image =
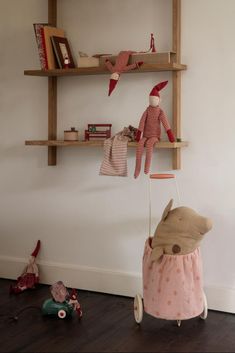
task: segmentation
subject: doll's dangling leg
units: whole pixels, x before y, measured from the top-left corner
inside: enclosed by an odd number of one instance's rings
[[[150,169],[152,157],[153,149],[154,144],[159,141],[157,137],[152,137],[148,139],[146,143],[146,155],[145,164],[145,168],[144,170],[145,174],[148,174]]]
[[[138,144],[136,152],[136,163],[134,175],[134,178],[137,178],[139,176],[141,168],[141,161],[144,148],[145,143],[147,139],[148,138],[142,138],[138,143]]]

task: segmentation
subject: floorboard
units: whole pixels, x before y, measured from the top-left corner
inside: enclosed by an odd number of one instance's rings
[[[235,315],[228,314],[214,311],[210,311],[207,320],[203,321],[198,318],[182,322],[182,327],[178,327],[175,322],[156,319],[146,314],[140,326],[135,323],[133,316],[133,299],[122,297],[86,291],[79,291],[79,296],[84,315],[81,321],[76,316],[69,320],[61,320],[49,317],[43,317],[40,309],[44,300],[50,297],[49,286],[40,285],[35,291],[28,291],[16,296],[9,295],[9,287],[12,281],[8,280],[0,280],[0,352],[235,352]],[[35,308],[29,309],[21,313],[17,322],[10,320],[9,316],[14,316],[17,312],[28,306],[35,306]]]

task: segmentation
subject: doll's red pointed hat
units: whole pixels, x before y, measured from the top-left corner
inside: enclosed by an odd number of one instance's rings
[[[36,258],[39,252],[41,244],[40,240],[38,240],[37,243],[36,247],[32,253],[31,256]]]
[[[77,295],[78,297],[76,289],[73,288],[70,294],[70,299],[74,299],[73,300],[77,299]]]
[[[150,96],[156,96],[160,97],[159,92],[161,90],[167,85],[168,81],[165,81],[161,82],[153,87],[152,91],[150,92]]]
[[[109,92],[108,96],[110,96],[112,92],[115,88],[117,84],[118,80],[112,79],[110,79],[109,86]]]

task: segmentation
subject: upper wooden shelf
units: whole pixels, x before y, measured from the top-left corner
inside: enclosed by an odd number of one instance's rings
[[[102,67],[91,67],[87,68],[64,69],[42,70],[25,70],[24,73],[25,75],[36,76],[43,76],[47,77],[56,76],[56,77],[63,76],[72,76],[87,75],[110,74],[110,72],[106,69]],[[183,64],[173,63],[169,63],[167,64],[144,64],[138,69],[129,71],[128,73],[140,73],[149,72],[170,71],[175,71],[186,70],[187,66]]]
[[[65,147],[67,146],[88,147],[92,147],[103,146],[104,142],[103,140],[83,141],[74,141],[54,140],[27,140],[29,141],[25,141],[25,145],[34,146],[52,146],[50,147],[57,146]],[[188,146],[188,142],[185,141],[181,142],[176,142],[172,143],[167,141],[162,141],[155,144],[155,148],[179,148]],[[138,143],[134,142],[129,142],[128,145],[130,147],[136,147]]]

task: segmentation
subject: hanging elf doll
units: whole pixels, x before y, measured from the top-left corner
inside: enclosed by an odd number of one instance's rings
[[[141,162],[143,151],[146,146],[146,155],[144,172],[147,174],[149,173],[151,162],[153,150],[155,143],[160,141],[161,131],[161,123],[166,131],[170,142],[174,142],[175,138],[171,129],[167,118],[164,112],[159,106],[160,98],[159,91],[163,89],[167,85],[168,81],[165,81],[155,85],[150,93],[149,100],[149,105],[142,115],[139,125],[139,140],[136,153],[136,164],[134,176],[136,178],[139,176],[141,168]]]
[[[112,92],[115,88],[122,72],[126,72],[140,67],[143,63],[142,61],[133,63],[134,64],[128,64],[129,59],[130,55],[134,53],[133,51],[121,51],[118,55],[116,59],[115,65],[114,65],[107,59],[105,63],[106,66],[108,70],[112,73],[110,78],[109,87],[109,93],[108,95],[110,96]]]

